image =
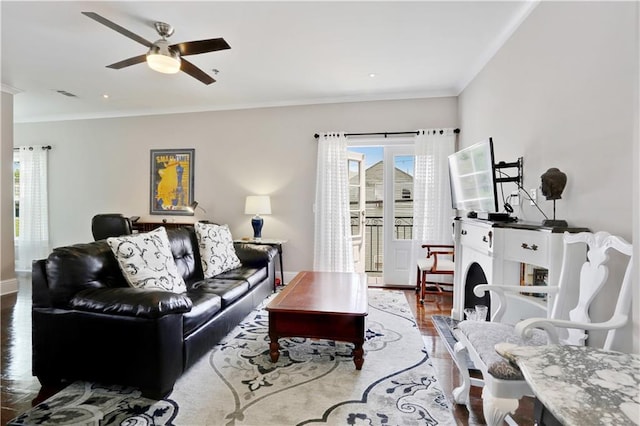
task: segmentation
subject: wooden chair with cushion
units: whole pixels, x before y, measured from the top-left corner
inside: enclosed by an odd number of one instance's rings
[[[417,264],[417,269],[416,290],[420,295],[420,303],[424,303],[425,294],[443,294],[445,291],[442,286],[452,287],[452,284],[443,281],[439,281],[434,277],[428,277],[432,275],[443,277],[447,276],[452,277],[454,272],[454,245],[432,244],[425,244],[420,247],[426,250],[426,257],[418,259]]]
[[[495,347],[506,343],[518,345],[542,345],[553,344],[584,345],[590,329],[607,331],[602,348],[606,350],[611,349],[617,330],[627,324],[630,318],[632,294],[632,245],[622,239],[604,232],[594,233],[583,232],[576,234],[565,233],[563,237],[564,252],[559,281],[556,285],[543,286],[497,285],[479,284],[473,290],[478,297],[488,290],[492,295],[491,305],[498,304],[490,321],[462,321],[452,331],[458,341],[454,346],[455,360],[462,377],[462,385],[453,391],[454,401],[459,404],[469,404],[469,386],[483,386],[483,411],[487,425],[502,425],[507,414],[515,412],[521,397],[532,393],[520,370],[497,353]],[[506,309],[507,293],[525,293],[555,294],[548,318],[531,318],[520,321],[515,326],[499,322]],[[616,300],[613,312],[606,321],[592,322],[589,307],[599,293],[607,293],[611,300]],[[579,271],[569,271],[569,253],[575,254],[575,244],[582,244],[587,250],[586,260]],[[614,256],[624,273],[621,284],[608,279],[608,260]],[[470,378],[465,352],[482,374],[482,379]],[[589,346],[598,346],[595,342],[589,341]]]

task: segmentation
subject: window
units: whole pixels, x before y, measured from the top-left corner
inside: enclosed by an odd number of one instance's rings
[[[413,201],[411,197],[411,189],[413,186],[414,164],[414,157],[409,155],[395,155],[394,159],[394,218],[395,231],[394,233],[395,239],[402,240],[408,240],[412,239],[413,214]]]

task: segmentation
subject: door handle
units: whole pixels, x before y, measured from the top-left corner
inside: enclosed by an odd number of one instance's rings
[[[488,242],[489,247],[491,248],[492,246],[492,231],[490,231],[486,234],[488,235],[483,236],[482,239],[483,242]]]

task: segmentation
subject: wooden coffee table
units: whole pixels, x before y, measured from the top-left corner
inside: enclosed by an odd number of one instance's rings
[[[364,360],[363,349],[365,326],[365,318],[368,313],[367,286],[366,274],[355,273],[318,272],[302,271],[286,286],[266,308],[269,314],[270,355],[272,362],[277,362],[279,355],[279,337],[302,337],[327,339],[354,343],[355,347],[353,351],[354,362],[357,370],[361,370]]]

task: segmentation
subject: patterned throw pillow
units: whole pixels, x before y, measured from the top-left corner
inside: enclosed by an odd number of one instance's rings
[[[112,250],[127,281],[131,287],[139,288],[164,290],[176,293],[186,293],[186,286],[183,279],[179,273],[173,256],[165,228],[160,227],[150,232],[107,238],[107,242]]]
[[[198,241],[204,278],[210,278],[224,272],[241,266],[241,263],[236,254],[231,234],[227,225],[223,225],[196,223],[195,228]]]

